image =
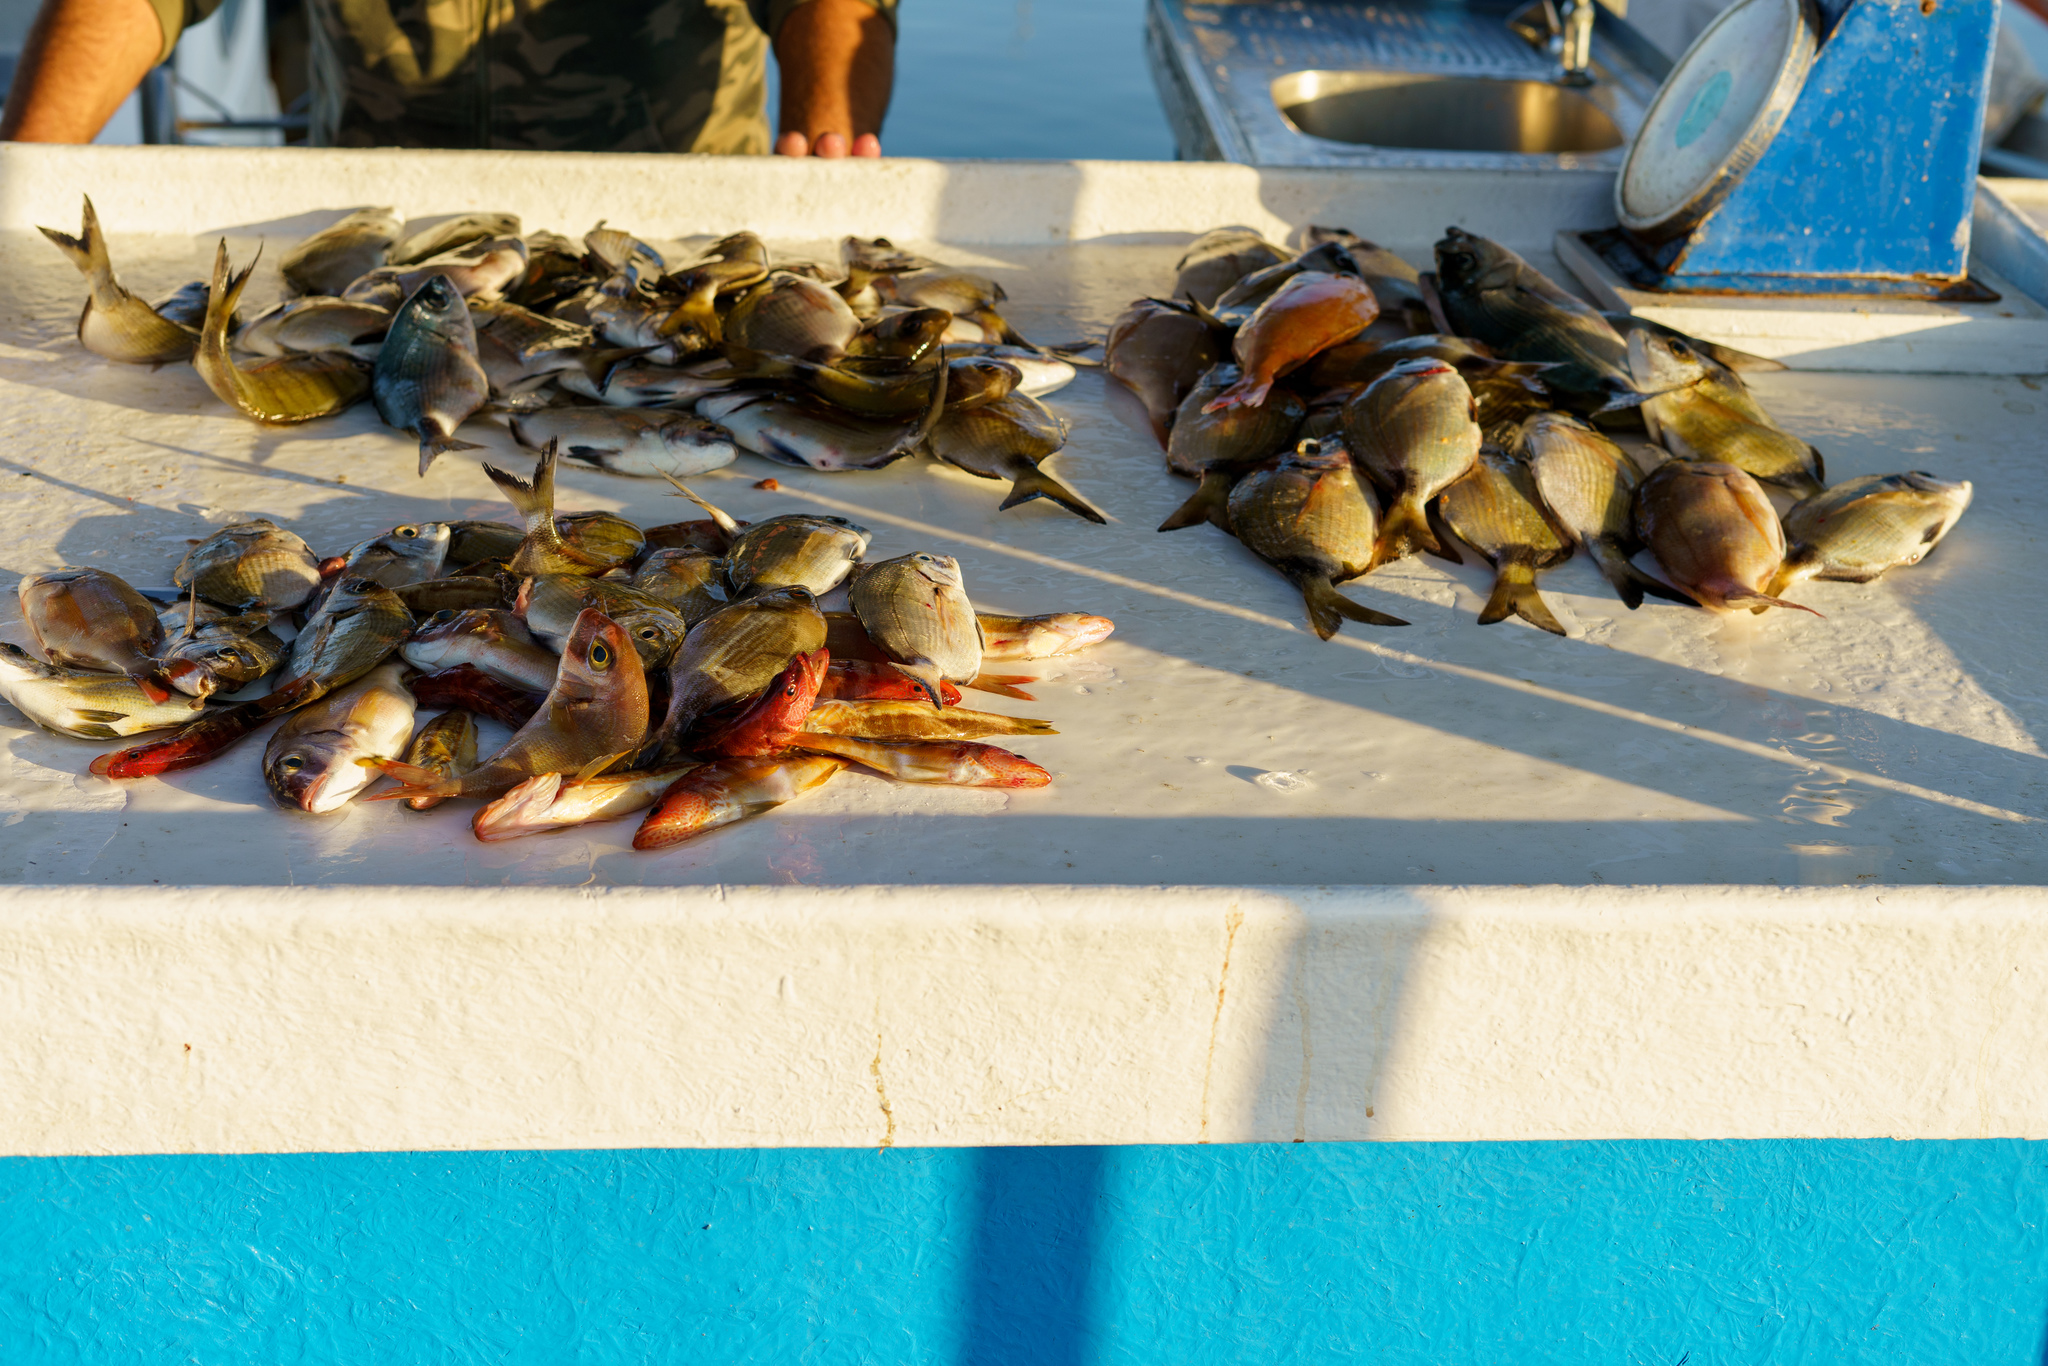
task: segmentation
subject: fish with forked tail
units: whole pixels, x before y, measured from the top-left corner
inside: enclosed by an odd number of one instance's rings
[[[1539,505],[1536,488],[1526,466],[1504,455],[1488,450],[1465,476],[1443,491],[1440,506],[1444,520],[1457,535],[1487,558],[1497,572],[1492,592],[1478,619],[1481,625],[1494,624],[1513,615],[1560,637],[1567,634],[1536,589],[1536,573],[1569,560],[1573,545],[1551,523]]]
[[[1421,550],[1460,563],[1456,549],[1442,544],[1427,520],[1427,503],[1475,466],[1482,442],[1476,405],[1466,380],[1454,366],[1440,359],[1420,358],[1399,363],[1344,406],[1342,421],[1346,441],[1359,463],[1390,499],[1378,539],[1374,563],[1387,563]]]
[[[1634,507],[1634,527],[1668,577],[1702,606],[1717,612],[1784,607],[1822,614],[1764,591],[1782,567],[1786,544],[1780,518],[1756,479],[1731,464],[1673,460],[1653,471],[1637,488]]]
[[[385,424],[414,435],[418,442],[419,474],[424,476],[439,454],[452,450],[481,449],[477,444],[456,439],[455,429],[489,400],[489,384],[478,358],[477,332],[466,301],[445,275],[428,277],[396,311],[372,372],[372,398]]]
[[[1377,524],[1371,501],[1359,483],[1350,457],[1339,441],[1304,440],[1275,466],[1248,474],[1230,494],[1230,521],[1239,538],[1251,550],[1270,563],[1301,592],[1312,627],[1323,640],[1333,637],[1344,619],[1379,626],[1406,626],[1408,621],[1364,606],[1336,591],[1335,584],[1364,574],[1373,566]]]

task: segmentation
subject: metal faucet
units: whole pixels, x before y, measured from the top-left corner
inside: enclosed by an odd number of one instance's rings
[[[1596,0],[1532,0],[1509,16],[1507,26],[1539,50],[1556,56],[1559,63],[1557,83],[1569,86],[1588,86],[1594,83],[1591,71],[1591,41],[1596,15]]]

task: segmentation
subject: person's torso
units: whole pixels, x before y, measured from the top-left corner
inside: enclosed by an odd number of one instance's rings
[[[308,0],[312,31],[312,141],[318,145],[484,148],[525,150],[767,152],[769,135],[764,113],[766,39],[741,0]]]

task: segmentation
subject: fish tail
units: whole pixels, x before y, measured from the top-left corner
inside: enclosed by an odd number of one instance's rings
[[[130,675],[131,679],[153,703],[162,703],[170,700],[176,690],[175,682],[165,670],[158,668]]]
[[[1337,633],[1344,618],[1364,624],[1386,626],[1406,626],[1410,622],[1366,607],[1339,593],[1326,575],[1302,575],[1295,580],[1302,593],[1311,624],[1320,638],[1327,640]]]
[[[1228,472],[1212,469],[1204,472],[1197,490],[1160,524],[1158,531],[1165,532],[1203,523],[1209,523],[1227,532],[1231,530],[1228,508],[1229,493],[1235,481]]]
[[[477,812],[471,822],[473,834],[480,842],[491,842],[514,838],[552,828],[554,824],[544,818],[556,800],[564,777],[558,773],[545,773],[526,779],[504,795],[492,801]]]
[[[484,472],[511,503],[515,511],[525,519],[528,535],[547,543],[559,543],[559,535],[553,521],[555,496],[554,475],[559,452],[559,440],[551,438],[539,454],[531,480],[525,480],[487,464],[483,465]]]
[[[1106,518],[1042,469],[1034,467],[1016,477],[1010,493],[1001,504],[999,510],[1005,510],[1039,498],[1046,498],[1082,518],[1097,524],[1106,524]]]
[[[393,759],[376,758],[361,761],[401,784],[398,788],[367,797],[368,802],[458,795],[462,779],[437,773],[433,770]]]
[[[1015,685],[1037,681],[1034,676],[981,673],[964,685],[968,688],[1025,701],[1036,701],[1035,696]],[[958,701],[958,691],[952,691],[952,701]]]
[[[1404,497],[1395,502],[1385,515],[1375,547],[1374,564],[1385,564],[1419,552],[1426,552],[1454,563],[1462,563],[1462,557],[1438,537],[1421,502],[1411,497]]]
[[[81,233],[75,238],[50,228],[39,228],[46,238],[59,248],[82,274],[87,275],[95,291],[114,284],[114,273],[96,212],[88,196],[83,196]]]
[[[1655,396],[1617,382],[1608,390],[1606,401],[1592,411],[1596,414],[1616,413],[1639,407]]]
[[[736,536],[740,530],[739,524],[731,516],[700,497],[673,476],[664,472],[663,476],[680,494],[708,513],[716,525],[728,536]]]
[[[486,449],[482,445],[457,439],[451,434],[442,433],[437,427],[426,427],[419,443],[419,475],[424,476],[439,455],[448,451]]]
[[[1723,593],[1723,600],[1731,606],[1745,604],[1750,605],[1752,610],[1759,613],[1770,607],[1776,607],[1804,611],[1823,619],[1825,615],[1808,606],[1793,602],[1771,594],[1738,587]]]
[[[1534,567],[1523,561],[1507,560],[1500,565],[1492,593],[1478,619],[1480,625],[1494,624],[1512,615],[1559,636],[1568,635],[1537,592]]]
[[[208,299],[207,308],[201,331],[202,347],[218,350],[225,355],[228,329],[242,294],[261,254],[260,246],[256,258],[239,272],[231,272],[226,241],[222,238],[218,244]]]

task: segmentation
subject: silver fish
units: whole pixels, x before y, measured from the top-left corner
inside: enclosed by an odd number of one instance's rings
[[[517,687],[545,695],[552,687],[558,670],[558,654],[535,644],[526,624],[510,612],[494,609],[443,610],[426,617],[400,647],[399,652],[404,661],[428,673],[465,664]]]
[[[182,725],[199,717],[203,699],[172,692],[166,700],[156,702],[133,680],[122,675],[50,665],[12,644],[0,642],[0,695],[36,724],[56,733],[83,739],[119,738]]]
[[[453,431],[489,400],[489,383],[477,358],[477,336],[465,301],[444,276],[434,276],[424,281],[396,312],[372,373],[372,397],[385,424],[414,435],[418,442],[419,474],[424,476],[439,454],[450,450],[481,449],[477,444],[456,439]]]
[[[783,463],[828,471],[880,468],[911,453],[925,434],[922,421],[894,422],[845,412],[813,396],[757,390],[736,391],[698,399],[696,412],[728,430],[738,447]]]
[[[983,638],[956,559],[919,552],[872,564],[860,573],[849,590],[849,600],[868,636],[898,668],[922,688],[934,707],[944,706],[941,682],[969,682],[982,672]]]
[[[869,530],[838,516],[802,513],[774,516],[746,527],[734,540],[725,559],[726,575],[734,600],[777,588],[800,586],[821,597],[840,585],[863,559],[872,535]]]
[[[729,465],[737,458],[737,445],[723,427],[690,413],[603,407],[550,408],[510,418],[509,427],[518,444],[539,451],[551,440],[561,441],[560,455],[617,474],[638,477],[691,476]]]
[[[367,760],[396,759],[404,752],[413,730],[416,703],[403,682],[403,666],[394,662],[378,666],[356,682],[292,713],[274,734],[265,749],[263,771],[269,790],[280,805],[322,815],[340,809],[379,775]]]
[[[156,364],[191,359],[199,347],[199,331],[167,319],[117,282],[95,210],[88,196],[84,201],[81,234],[75,238],[50,228],[38,228],[87,278],[92,289],[77,323],[77,336],[84,348],[104,358],[125,363]]]
[[[1770,596],[1781,596],[1788,587],[1806,578],[1867,583],[1894,566],[1916,564],[1937,546],[1971,503],[1974,488],[1969,481],[1946,482],[1922,471],[1899,474],[1862,476],[1846,480],[1793,506],[1782,518],[1787,544],[1783,565],[1765,589]]]
[[[237,350],[270,357],[340,351],[362,361],[374,361],[393,317],[390,310],[374,305],[317,295],[281,302],[242,326],[233,339]]]
[[[194,588],[200,597],[234,611],[277,610],[300,607],[320,585],[318,562],[302,538],[268,520],[261,518],[223,528],[189,550],[172,574],[174,585]]]
[[[337,295],[363,275],[384,265],[401,227],[390,208],[366,208],[350,213],[331,226],[304,239],[287,252],[281,262],[282,274],[288,288],[301,295]]]
[[[493,212],[476,212],[452,216],[403,236],[391,247],[388,258],[391,264],[398,266],[410,265],[493,238],[516,237],[521,233],[521,220],[516,214]]]

